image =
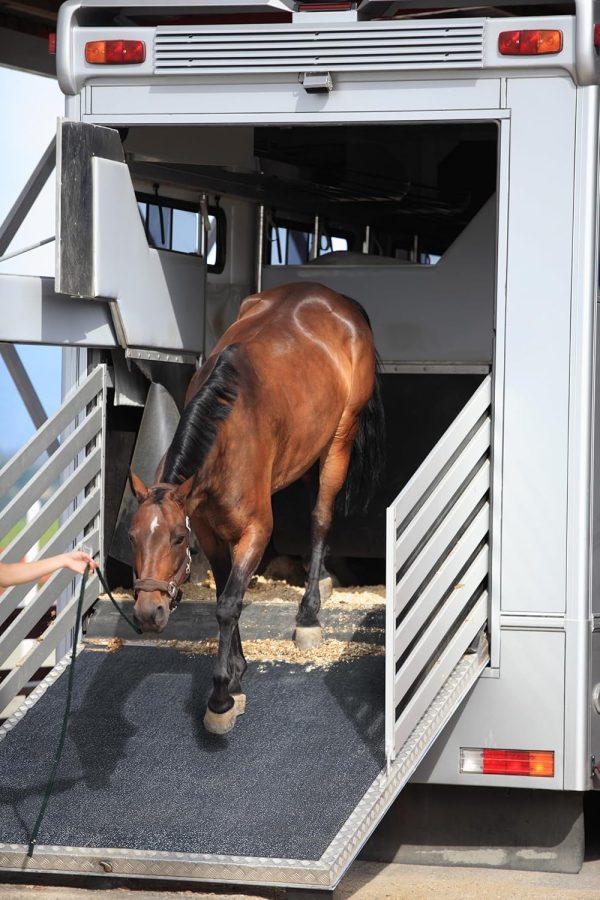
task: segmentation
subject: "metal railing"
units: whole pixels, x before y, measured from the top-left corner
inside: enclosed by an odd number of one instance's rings
[[[82,541],[96,554],[102,551],[101,513],[104,469],[105,421],[107,375],[106,366],[99,366],[67,397],[57,412],[42,425],[31,439],[0,471],[0,496],[4,495],[25,475],[26,481],[0,514],[0,540],[28,517],[28,522],[17,531],[0,555],[0,562],[14,562],[23,558],[48,530],[58,523],[57,529],[38,556],[51,556],[65,551]],[[6,590],[0,598],[0,670],[5,674],[0,684],[0,717],[42,666],[54,664],[55,651],[72,630],[76,604],[73,573],[62,568],[32,592],[30,584],[15,586]],[[88,581],[84,602],[84,613],[98,596],[98,578],[94,575]],[[46,452],[49,458],[27,477],[32,466]],[[38,630],[35,642],[26,640],[34,629]],[[26,514],[39,502],[39,509],[32,517]],[[66,602],[60,602],[71,586]]]
[[[486,621],[488,614],[487,583],[489,569],[491,404],[491,376],[487,377],[387,511],[387,606],[388,610],[387,679],[387,759],[393,759],[434,700]]]

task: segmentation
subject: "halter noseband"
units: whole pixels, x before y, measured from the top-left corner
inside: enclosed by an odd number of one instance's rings
[[[172,612],[178,605],[181,598],[181,585],[186,582],[189,577],[191,569],[191,560],[190,543],[191,529],[189,517],[185,516],[185,523],[188,533],[188,538],[184,560],[178,570],[170,581],[163,581],[148,577],[140,579],[134,578],[133,585],[133,591],[134,599],[137,600],[137,595],[139,591],[157,591],[165,593],[169,596],[170,601],[169,608]]]

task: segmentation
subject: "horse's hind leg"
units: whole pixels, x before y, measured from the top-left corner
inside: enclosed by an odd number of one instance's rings
[[[232,569],[224,589],[217,601],[217,618],[219,625],[219,645],[213,678],[213,690],[210,696],[203,723],[208,731],[217,734],[224,734],[233,729],[237,715],[244,711],[241,692],[236,702],[233,689],[238,686],[246,666],[242,651],[238,627],[244,593],[251,577],[262,556],[271,532],[271,525],[263,527],[255,523],[247,529],[234,547]]]
[[[325,550],[325,541],[331,525],[335,500],[344,482],[349,464],[355,429],[344,429],[343,437],[336,435],[321,458],[318,496],[311,516],[311,554],[306,591],[301,601],[296,618],[297,627],[294,634],[294,638],[298,646],[304,649],[317,646],[321,643],[321,629],[318,617],[321,603],[320,580]]]

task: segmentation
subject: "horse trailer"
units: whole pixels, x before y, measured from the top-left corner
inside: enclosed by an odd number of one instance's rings
[[[6,535],[46,490],[52,494],[0,555],[1,560],[19,560],[54,520],[60,523],[49,550],[85,542],[95,552],[113,587],[131,578],[127,527],[134,501],[126,479],[131,465],[148,485],[174,433],[188,380],[235,318],[244,296],[281,285],[317,282],[360,301],[370,317],[379,357],[387,428],[387,470],[369,511],[337,520],[329,540],[332,561],[387,584],[380,653],[332,666],[325,675],[281,661],[266,676],[254,665],[252,705],[232,737],[207,739],[200,724],[211,658],[159,643],[128,641],[112,654],[87,641],[78,658],[79,687],[62,766],[34,854],[27,856],[28,831],[39,805],[60,724],[78,585],[59,572],[26,604],[26,588],[10,588],[0,602],[1,709],[0,868],[7,871],[153,877],[332,891],[360,851],[399,860],[577,871],[583,857],[583,801],[599,785],[596,757],[600,756],[600,464],[595,449],[600,420],[597,353],[600,6],[587,0],[523,4],[367,1],[313,3],[290,0],[182,0],[172,7],[150,0],[68,0],[59,7],[55,64],[66,107],[54,140],[0,230],[2,255],[50,171],[56,166],[56,269],[54,279],[0,274],[3,342],[62,345],[64,403],[0,473],[0,496],[43,458],[0,514],[0,535]],[[296,557],[306,552],[305,496],[298,484],[274,497],[274,551]],[[84,611],[99,607],[99,579],[92,574],[85,590]],[[197,621],[188,616],[175,636],[194,642]],[[37,626],[37,638],[15,664],[14,652]]]

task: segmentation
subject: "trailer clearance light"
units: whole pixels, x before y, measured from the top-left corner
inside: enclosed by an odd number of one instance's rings
[[[537,751],[509,750],[485,748],[481,749],[461,748],[460,755],[460,772],[464,774],[504,775],[543,777],[554,777],[554,751]]]
[[[597,49],[600,48],[600,24],[595,24],[594,27],[594,45]]]
[[[87,42],[85,46],[85,58],[87,63],[94,64],[104,64],[115,65],[143,63],[145,59],[145,43],[138,40],[104,40]]]
[[[562,49],[563,43],[562,31],[558,30],[515,30],[500,33],[498,41],[498,50],[501,55],[539,55],[559,53]]]

